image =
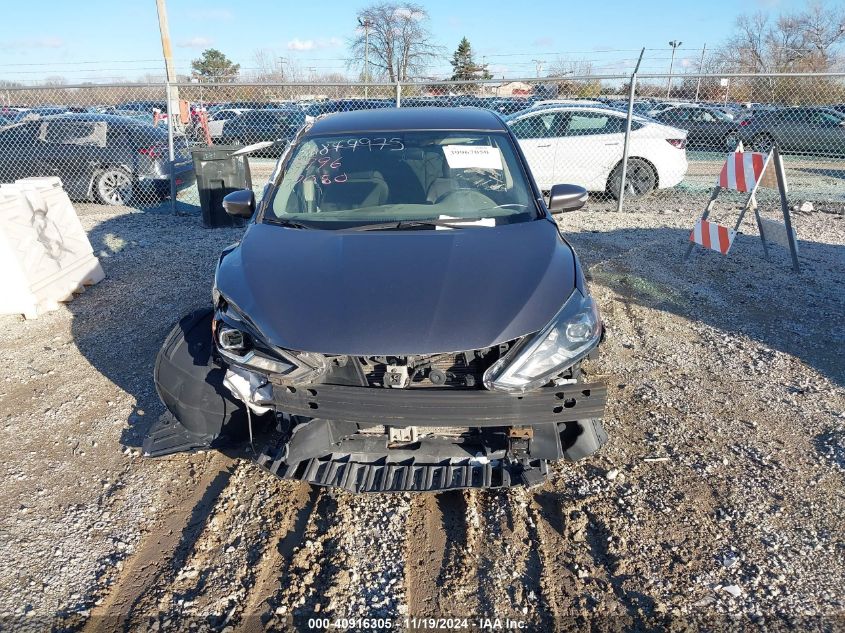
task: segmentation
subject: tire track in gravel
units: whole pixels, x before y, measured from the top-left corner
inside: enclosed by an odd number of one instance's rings
[[[121,573],[100,605],[94,608],[84,630],[93,632],[100,631],[128,630],[136,609],[143,601],[160,576],[168,573],[168,568],[172,569],[180,567],[203,528],[216,500],[228,484],[234,463],[232,459],[219,452],[213,452],[206,464],[202,474],[191,488],[179,487],[168,495],[164,502],[164,518],[145,538],[136,553],[123,568]]]
[[[478,568],[481,614],[493,617],[510,616],[524,620],[533,628],[541,630],[550,630],[552,622],[548,606],[543,599],[542,582],[542,562],[531,532],[535,526],[532,518],[529,514],[526,490],[522,488],[480,491],[479,495],[482,526],[481,554]]]
[[[580,582],[575,571],[575,551],[582,546],[583,535],[576,532],[572,534],[572,527],[560,494],[552,491],[543,490],[532,493],[529,514],[533,519],[537,544],[542,563],[542,571],[540,581],[544,598],[559,629],[568,623],[573,623],[573,619],[579,612],[578,605],[581,600],[581,592]]]
[[[294,551],[301,542],[310,517],[315,509],[320,490],[305,483],[297,483],[294,489],[273,518],[277,526],[262,555],[254,575],[255,580],[246,603],[241,613],[239,631],[246,633],[263,631],[272,614],[269,610],[269,603],[278,590],[280,577],[284,577],[291,563]]]
[[[465,491],[449,491],[436,494],[420,494],[414,496],[411,503],[406,542],[406,591],[409,615],[417,617],[461,617],[473,612],[458,598],[461,589],[466,589],[467,570],[476,568],[470,543],[467,500]]]

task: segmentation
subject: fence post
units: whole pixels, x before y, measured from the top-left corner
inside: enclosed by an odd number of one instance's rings
[[[627,167],[629,151],[630,134],[633,114],[633,103],[638,72],[645,48],[642,48],[637,64],[631,76],[628,100],[627,114],[625,124],[625,129],[621,170],[621,177],[617,203],[617,212],[621,211],[623,206],[624,196],[627,174]]]
[[[171,94],[172,90],[170,82],[166,82],[167,121],[168,129],[169,185],[170,183],[170,205],[172,214],[176,214],[176,194],[175,171],[174,167],[175,161],[174,134],[175,118],[179,114],[173,112]]]
[[[395,94],[396,98],[395,97],[396,106],[397,108],[401,107],[401,86],[400,82],[396,82],[395,90]]]

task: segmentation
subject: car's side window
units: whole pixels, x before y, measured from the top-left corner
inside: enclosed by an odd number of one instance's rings
[[[528,139],[547,138],[560,135],[553,125],[554,120],[556,116],[553,112],[546,114],[539,114],[526,117],[519,119],[512,124],[512,129],[516,137],[522,139]]]
[[[620,133],[624,131],[624,118],[597,112],[574,112],[569,115],[568,122],[564,135],[569,136],[597,135],[604,134]]]
[[[718,119],[710,112],[706,110],[701,110],[696,112],[691,116],[691,120],[695,122],[702,122],[709,123],[714,122]]]
[[[99,121],[54,121],[42,123],[39,138],[42,142],[49,144],[70,145],[80,145],[100,147],[106,147],[106,123]]]
[[[665,118],[673,122],[678,122],[685,121],[689,120],[690,116],[690,112],[686,109],[678,108],[674,108],[665,112]]]
[[[839,125],[841,120],[833,115],[825,112],[815,111],[810,115],[810,124],[823,127],[829,127]]]

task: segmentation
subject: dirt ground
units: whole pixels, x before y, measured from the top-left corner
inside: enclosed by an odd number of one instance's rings
[[[588,367],[592,378],[605,380],[610,394],[605,422],[611,442],[583,463],[554,465],[549,481],[537,488],[421,495],[351,495],[278,480],[254,466],[244,452],[204,452],[152,460],[138,456],[144,432],[163,410],[152,384],[152,364],[160,342],[182,313],[210,301],[211,275],[220,250],[238,238],[240,229],[202,230],[196,217],[79,205],[78,210],[108,277],[59,310],[28,322],[17,316],[0,317],[0,445],[4,485],[0,491],[0,628],[96,630],[260,630],[320,618],[365,617],[398,619],[434,616],[468,618],[467,627],[493,630],[478,618],[513,618],[532,630],[649,628],[694,621],[714,628],[737,621],[843,626],[845,613],[845,215],[816,210],[793,217],[800,242],[802,273],[792,274],[784,248],[766,262],[750,221],[728,257],[698,251],[684,263],[685,238],[705,198],[673,191],[635,202],[627,213],[614,213],[605,201],[558,219],[585,264],[608,331],[601,357]]]

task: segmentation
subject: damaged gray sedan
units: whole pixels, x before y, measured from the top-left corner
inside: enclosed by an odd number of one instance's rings
[[[605,385],[587,381],[581,362],[596,351],[604,332],[597,306],[589,292],[577,257],[550,214],[580,208],[588,196],[579,186],[556,185],[546,204],[509,129],[495,113],[479,109],[407,108],[343,113],[320,118],[302,130],[285,151],[258,204],[251,191],[233,192],[223,203],[230,214],[251,219],[241,241],[223,252],[216,270],[212,308],[186,315],[165,341],[156,363],[156,387],[169,412],[152,427],[143,448],[151,456],[220,445],[233,439],[260,440],[257,463],[279,476],[360,492],[435,491],[469,487],[494,487],[543,482],[551,460],[578,460],[595,452],[607,439],[601,423],[606,397]]]

